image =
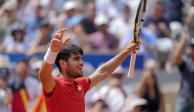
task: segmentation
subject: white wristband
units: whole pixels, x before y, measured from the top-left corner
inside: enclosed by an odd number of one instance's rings
[[[50,47],[49,47],[44,57],[44,61],[48,63],[49,64],[54,64],[57,56],[58,52],[52,52]]]

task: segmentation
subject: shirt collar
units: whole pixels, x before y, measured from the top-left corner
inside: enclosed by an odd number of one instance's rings
[[[63,82],[66,84],[74,84],[77,83],[73,80],[68,79],[67,77],[61,76],[62,79],[63,77]]]

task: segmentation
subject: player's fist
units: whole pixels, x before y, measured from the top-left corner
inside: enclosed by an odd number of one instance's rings
[[[128,44],[126,48],[125,47],[125,51],[129,53],[130,54],[133,52],[137,52],[135,51],[139,50],[141,42],[139,41],[141,40],[137,40],[135,43],[134,40],[131,40]]]

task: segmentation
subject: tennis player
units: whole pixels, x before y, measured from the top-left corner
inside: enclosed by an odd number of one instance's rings
[[[114,57],[112,59],[98,67],[96,71],[89,76],[87,77],[83,77],[83,65],[84,63],[82,58],[83,56],[83,52],[81,48],[75,45],[69,44],[70,37],[63,38],[63,34],[67,31],[66,29],[62,29],[58,31],[57,31],[51,41],[50,47],[48,49],[44,57],[44,59],[41,66],[39,74],[40,80],[42,84],[44,97],[45,97],[46,105],[48,112],[85,112],[85,102],[84,97],[87,91],[97,84],[101,81],[107,78],[130,54],[138,48],[140,44],[139,43],[129,42],[125,49],[124,49]],[[63,76],[59,77],[53,77],[51,74],[52,70],[52,66],[55,62]]]

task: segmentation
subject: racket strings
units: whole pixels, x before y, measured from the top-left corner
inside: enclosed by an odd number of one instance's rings
[[[136,29],[137,33],[136,36],[136,40],[139,40],[139,37],[141,33],[143,24],[144,22],[145,13],[146,9],[146,5],[145,2],[146,4],[145,0],[144,1],[141,5],[138,13],[139,14],[138,17],[137,30]]]

